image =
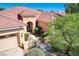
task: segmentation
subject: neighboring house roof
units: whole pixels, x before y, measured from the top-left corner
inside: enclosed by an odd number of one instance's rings
[[[50,13],[54,16],[64,16],[65,14],[65,12],[52,12]]]
[[[39,15],[38,21],[43,21],[48,22],[52,20],[52,14],[49,12],[41,12],[40,17]]]
[[[39,15],[40,16],[36,19],[39,21],[50,22],[52,20],[53,20],[58,16],[64,16],[66,14],[63,12],[46,12],[42,11]]]

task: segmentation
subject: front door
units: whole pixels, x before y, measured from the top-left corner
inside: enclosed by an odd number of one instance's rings
[[[28,22],[27,25],[27,32],[32,32],[33,24],[32,22]]]

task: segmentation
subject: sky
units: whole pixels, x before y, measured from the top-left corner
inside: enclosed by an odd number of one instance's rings
[[[64,9],[64,3],[0,3],[0,7],[2,8],[9,9],[7,8],[12,8],[18,6],[22,6],[34,9],[37,9],[35,10],[40,9],[46,11],[64,11],[65,7]]]

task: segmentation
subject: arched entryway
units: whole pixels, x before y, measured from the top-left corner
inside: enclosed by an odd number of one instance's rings
[[[28,22],[27,25],[27,32],[32,32],[33,27],[33,23],[32,22]]]

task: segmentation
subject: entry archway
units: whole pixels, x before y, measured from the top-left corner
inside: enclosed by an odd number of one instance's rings
[[[33,27],[33,23],[32,22],[28,22],[27,25],[27,32],[32,32]]]

